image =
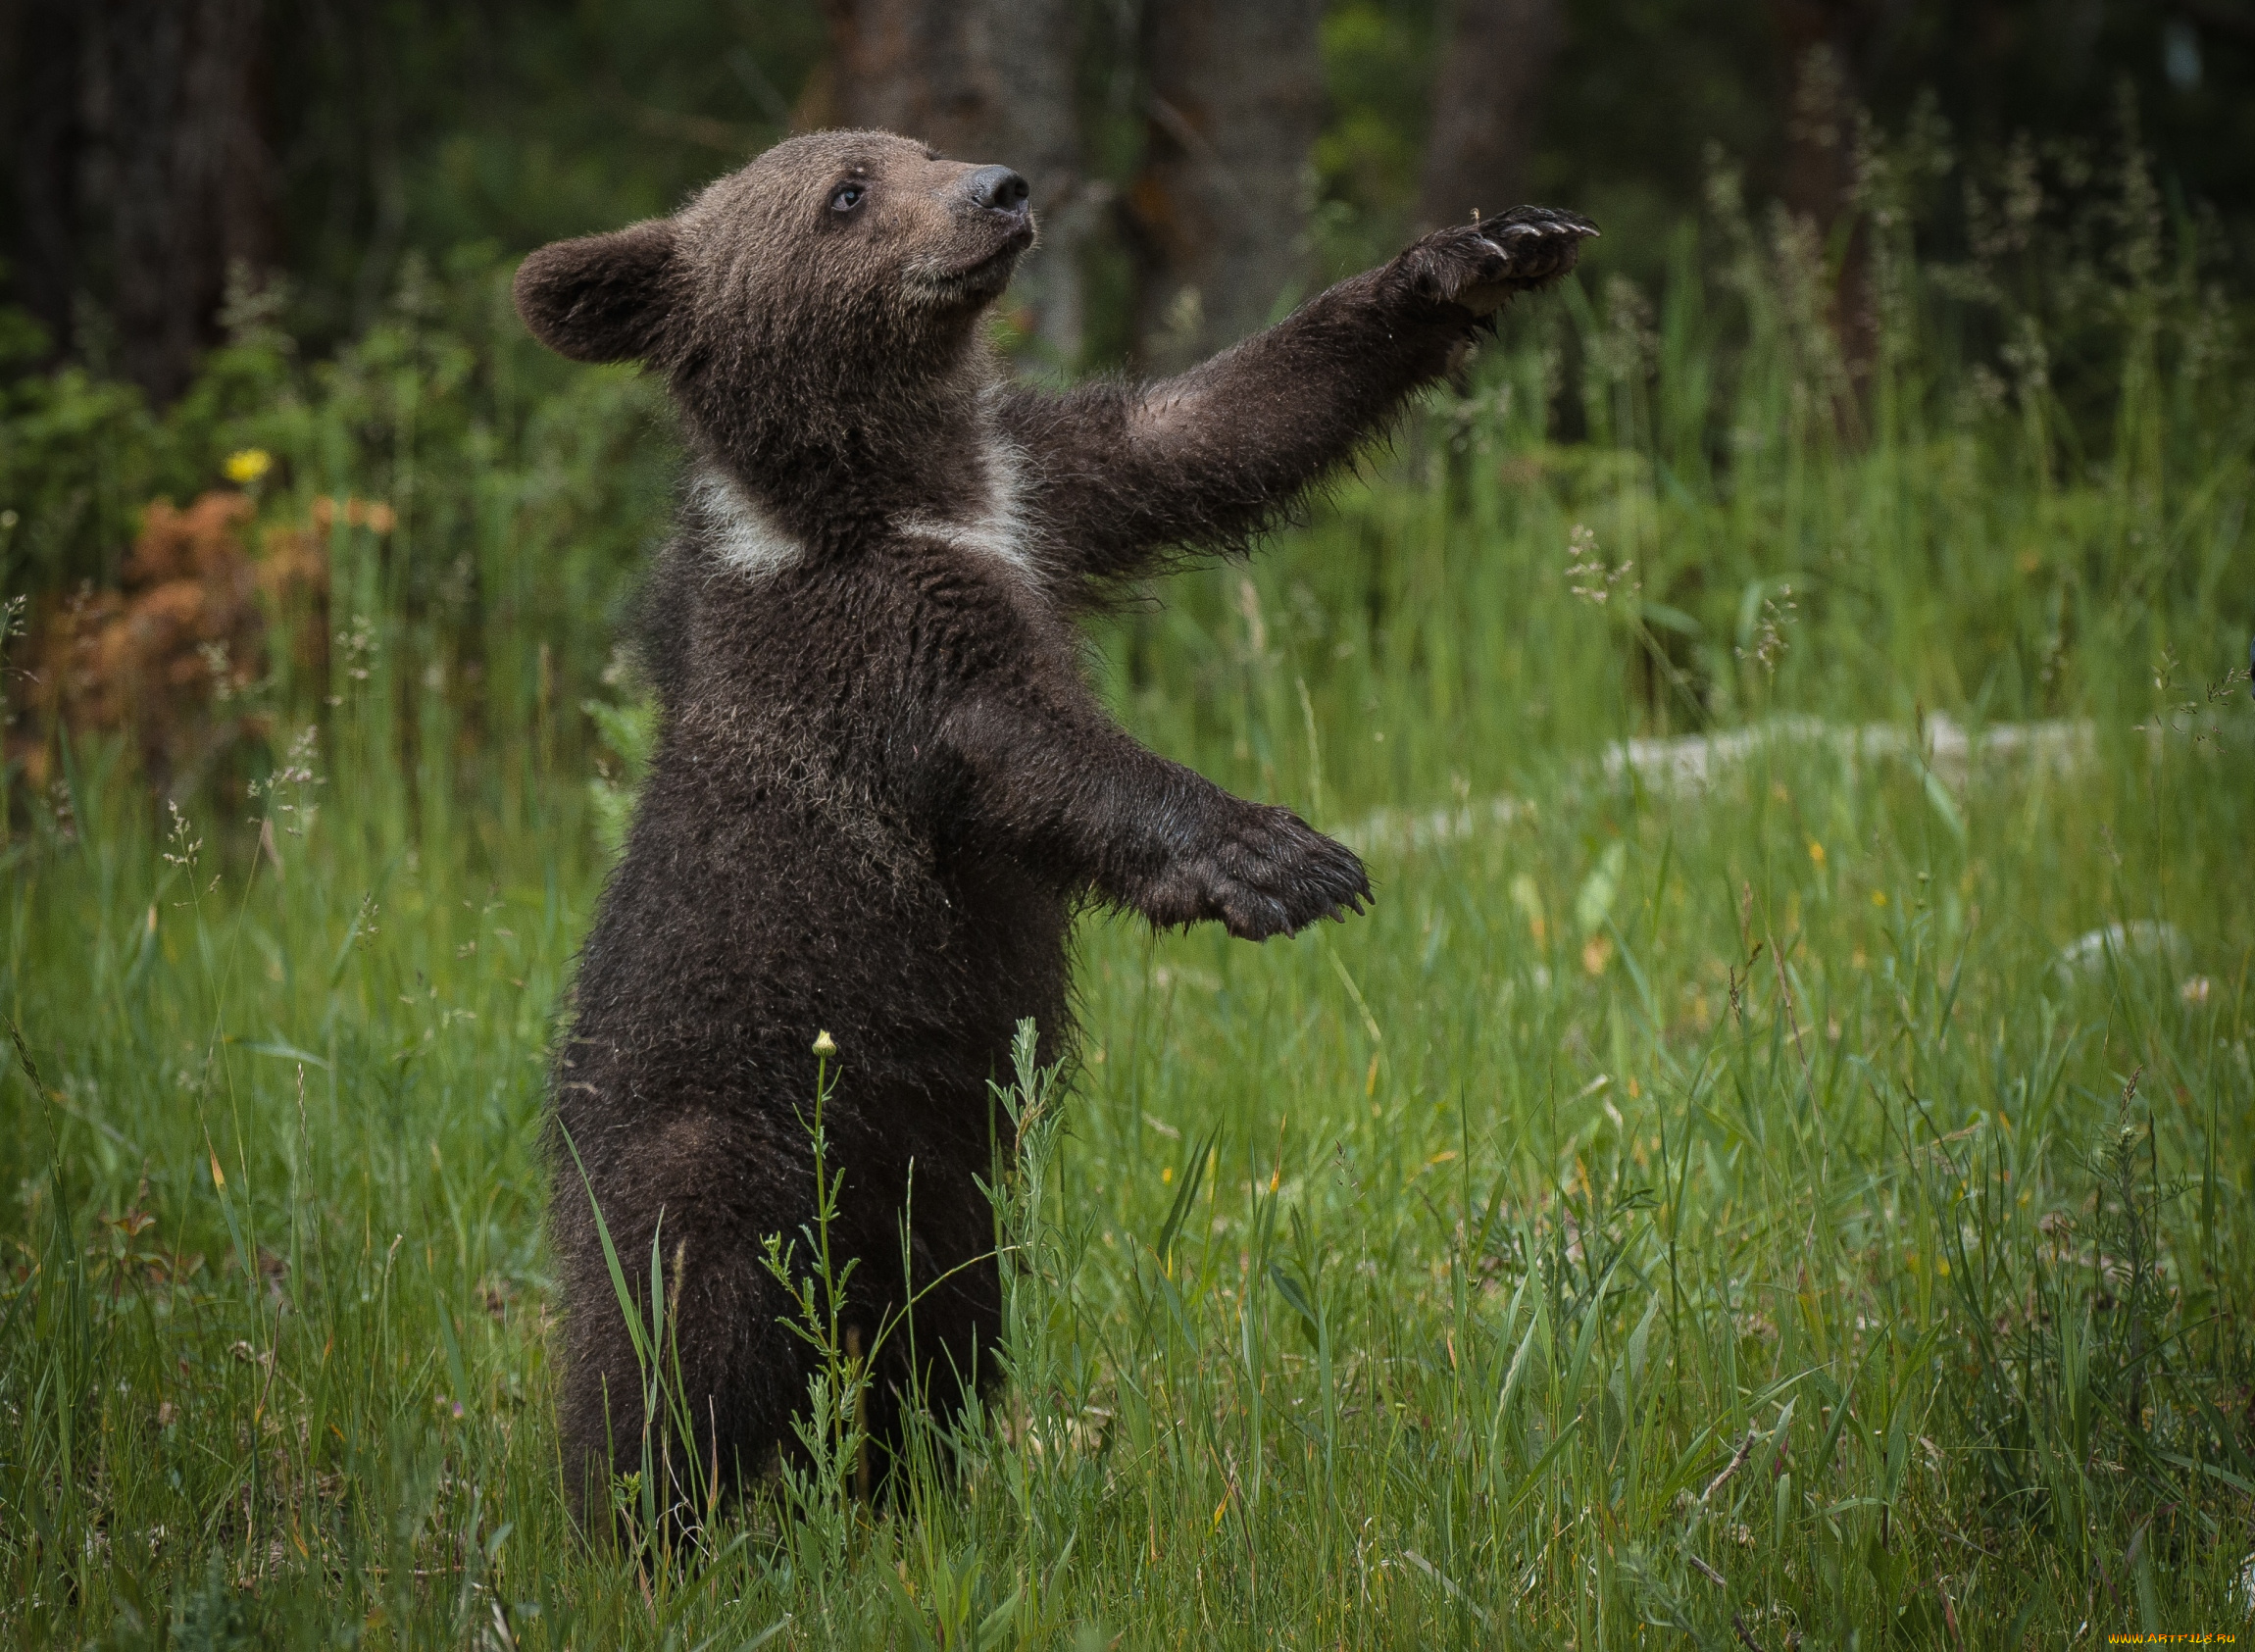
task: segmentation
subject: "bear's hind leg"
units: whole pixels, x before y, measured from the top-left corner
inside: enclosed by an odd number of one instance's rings
[[[695,1201],[675,1202],[641,1222],[605,1206],[641,1336],[631,1331],[591,1222],[584,1233],[559,1237],[565,1264],[566,1358],[559,1417],[567,1490],[584,1526],[600,1529],[614,1508],[639,1523],[654,1513],[670,1523],[694,1526],[772,1467],[777,1448],[791,1441],[791,1414],[805,1402],[810,1367],[808,1346],[784,1325],[792,1304],[762,1265],[761,1238],[725,1220],[702,1220]],[[652,1351],[650,1278],[654,1235],[665,1301]]]

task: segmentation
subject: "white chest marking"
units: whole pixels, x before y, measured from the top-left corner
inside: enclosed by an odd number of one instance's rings
[[[1018,451],[1004,440],[989,440],[982,457],[986,482],[985,497],[976,511],[967,518],[944,517],[928,512],[909,512],[895,520],[900,530],[936,539],[958,550],[994,560],[1026,575],[1036,572],[1030,533],[1022,506],[1022,462]]]
[[[710,526],[714,552],[724,567],[757,579],[790,568],[804,556],[804,546],[780,526],[731,479],[713,469],[703,469],[693,478],[689,489],[692,505]]]

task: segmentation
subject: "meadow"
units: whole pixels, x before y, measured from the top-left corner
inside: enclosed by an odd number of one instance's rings
[[[1876,236],[1872,349],[1851,364],[1814,296],[1824,254],[1740,211],[1725,176],[1653,295],[1601,273],[1526,312],[1367,469],[1250,563],[1195,571],[1096,630],[1093,667],[1134,731],[1240,792],[1286,801],[1365,850],[1378,897],[1369,917],[1258,948],[1090,913],[1080,928],[1080,1057],[1069,1072],[996,1075],[1027,1139],[995,1184],[1011,1324],[1006,1385],[880,1504],[857,1497],[850,1405],[830,1401],[808,1474],[678,1539],[584,1544],[561,1495],[539,1136],[547,1047],[649,727],[613,638],[633,564],[662,526],[667,444],[648,390],[625,373],[548,370],[503,336],[497,281],[476,271],[317,371],[248,325],[194,408],[161,428],[83,383],[15,409],[17,496],[75,475],[79,513],[26,504],[8,554],[64,568],[137,497],[255,443],[277,467],[247,484],[263,516],[298,522],[316,495],[388,500],[395,526],[328,514],[330,647],[317,675],[276,653],[260,739],[158,805],[118,737],[66,740],[37,785],[12,768],[0,860],[0,1636],[23,1646],[866,1647],[2094,1645],[2125,1631],[2245,1633],[2255,1613],[2255,1101],[2249,683],[2255,418],[2190,224],[2170,224],[2128,167],[2118,209],[2037,277],[2001,256],[1939,269]]]

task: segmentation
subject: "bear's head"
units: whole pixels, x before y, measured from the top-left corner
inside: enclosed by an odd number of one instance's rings
[[[826,131],[789,139],[710,185],[675,216],[543,247],[526,258],[515,280],[516,304],[532,333],[557,352],[582,362],[644,361],[667,375],[701,446],[737,458],[863,434],[877,409],[924,401],[976,364],[979,313],[1002,292],[1034,235],[1026,180],[1010,169],[942,160],[925,145],[887,132]]]

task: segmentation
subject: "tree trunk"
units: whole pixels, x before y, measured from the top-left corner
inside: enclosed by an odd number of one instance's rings
[[[1128,197],[1138,264],[1137,331],[1142,364],[1155,371],[1175,371],[1256,329],[1303,290],[1309,272],[1305,236],[1309,164],[1324,115],[1324,80],[1317,42],[1322,0],[1150,0],[1145,13],[1145,53],[1149,75],[1147,156]]]
[[[123,372],[162,405],[185,389],[198,351],[216,341],[231,270],[263,275],[273,253],[271,165],[258,112],[259,0],[109,0],[98,11],[100,84],[108,149],[107,213],[114,265],[112,301]]]
[[[1081,249],[1104,201],[1101,185],[1083,175],[1075,92],[1080,8],[1069,0],[826,0],[832,57],[814,96],[801,106],[800,124],[877,127],[923,139],[951,157],[1011,165],[1028,177],[1041,239],[1012,289],[1015,316],[1063,367],[1076,365],[1082,347]]]
[[[1566,31],[1559,0],[1460,0],[1434,86],[1432,118],[1418,208],[1421,229],[1466,221],[1475,209],[1490,215],[1521,203],[1528,194],[1543,91]]]
[[[1828,228],[1839,215],[1853,182],[1853,115],[1860,93],[1856,45],[1864,5],[1858,0],[1773,0],[1773,11],[1788,70],[1784,129],[1788,143],[1780,193],[1788,211]]]
[[[80,173],[83,144],[81,81],[87,43],[81,6],[74,0],[11,0],[0,13],[6,54],[5,139],[10,152],[12,195],[4,244],[14,297],[43,325],[57,353],[72,343],[75,302],[84,280],[78,232]]]
[[[1838,260],[1829,321],[1850,377],[1860,380],[1868,372],[1877,344],[1863,225],[1849,224],[1845,246],[1832,247],[1839,222],[1853,209],[1857,185],[1856,124],[1864,93],[1864,69],[1876,34],[1899,0],[1772,0],[1772,12],[1787,68],[1785,133],[1787,144],[1779,196],[1786,211]]]
[[[17,294],[49,328],[58,350],[76,353],[100,341],[103,366],[138,383],[162,406],[186,387],[198,351],[217,341],[231,270],[262,276],[274,253],[273,167],[260,117],[260,0],[21,0],[4,15],[14,70],[8,135],[16,154],[16,221],[7,244]],[[80,336],[81,312],[107,310],[110,337],[99,341]]]

